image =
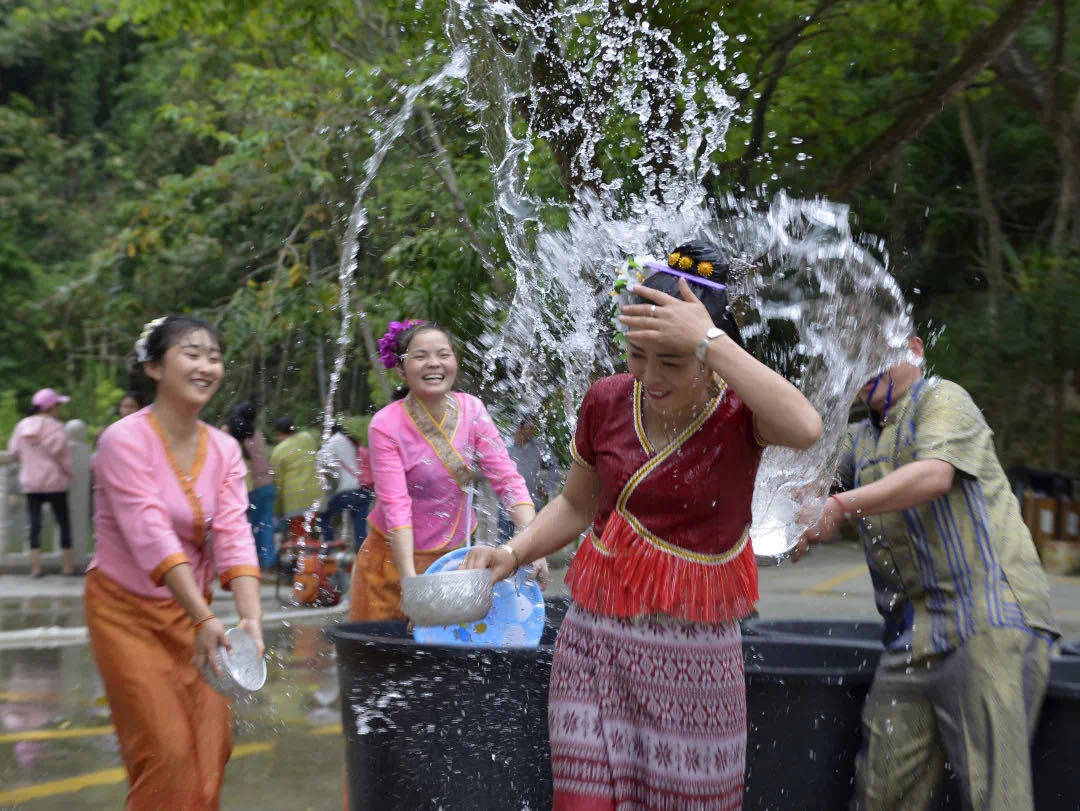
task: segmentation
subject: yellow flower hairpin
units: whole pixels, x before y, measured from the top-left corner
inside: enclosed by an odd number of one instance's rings
[[[701,276],[707,278],[711,277],[714,271],[713,265],[707,261],[701,261],[697,267],[697,273]]]
[[[673,268],[677,266],[680,260],[681,256],[678,252],[672,252],[668,257],[668,265]]]
[[[692,258],[687,256],[682,256],[678,261],[678,265],[680,269],[684,270],[688,270],[693,267],[694,262]]]

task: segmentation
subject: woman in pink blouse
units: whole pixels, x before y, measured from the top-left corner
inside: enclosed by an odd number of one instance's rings
[[[380,342],[385,366],[398,369],[410,393],[374,414],[369,429],[369,446],[376,501],[368,516],[369,534],[361,548],[352,579],[350,618],[355,621],[403,618],[400,608],[400,578],[421,573],[436,559],[465,543],[465,526],[476,527],[475,513],[466,518],[466,492],[477,470],[488,479],[519,530],[536,515],[529,493],[483,403],[471,395],[452,391],[458,366],[449,333],[435,325],[422,322],[394,323]],[[540,577],[546,580],[546,565],[540,560]]]
[[[197,419],[201,409],[218,390],[223,374],[220,344],[215,328],[200,319],[172,315],[148,324],[136,346],[136,362],[156,386],[153,404],[113,424],[102,434],[94,461],[96,551],[87,575],[85,610],[92,649],[103,679],[130,783],[128,809],[217,809],[224,768],[231,751],[231,714],[227,700],[209,687],[199,670],[208,663],[217,671],[215,653],[219,645],[228,646],[224,626],[208,608],[214,574],[232,592],[242,626],[263,652],[258,566],[247,511],[246,471],[235,439]]]

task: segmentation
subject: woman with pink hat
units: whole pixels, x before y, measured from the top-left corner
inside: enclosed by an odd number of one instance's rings
[[[29,519],[29,543],[31,551],[31,576],[41,577],[40,539],[43,505],[49,504],[59,528],[62,551],[62,574],[75,575],[75,568],[72,547],[67,492],[71,477],[72,458],[64,426],[57,416],[61,405],[71,399],[50,388],[44,388],[34,394],[32,400],[32,413],[17,424],[8,444],[8,449],[18,460],[20,467],[19,479],[22,490],[27,496]]]

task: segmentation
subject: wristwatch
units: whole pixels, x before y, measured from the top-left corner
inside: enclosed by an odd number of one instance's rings
[[[710,342],[724,334],[723,330],[715,326],[707,330],[704,337],[698,345],[695,351],[696,357],[703,365],[706,361],[707,350]]]

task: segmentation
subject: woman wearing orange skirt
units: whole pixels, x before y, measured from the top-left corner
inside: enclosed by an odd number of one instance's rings
[[[94,461],[96,551],[86,579],[85,610],[91,644],[104,684],[130,784],[127,809],[216,809],[231,745],[231,713],[227,700],[208,685],[199,671],[208,664],[217,671],[217,646],[228,646],[224,627],[208,607],[215,569],[224,587],[232,591],[242,626],[263,653],[258,567],[253,537],[247,518],[246,470],[235,439],[201,422],[197,415],[219,387],[224,372],[217,332],[200,319],[172,316],[148,324],[136,346],[136,362],[156,386],[154,404],[114,423],[102,434]]]
[[[385,366],[397,369],[410,393],[374,414],[369,427],[369,446],[376,501],[368,517],[369,535],[360,549],[352,582],[350,620],[369,621],[402,618],[400,578],[421,573],[436,559],[465,543],[465,526],[476,527],[475,515],[467,515],[467,489],[472,481],[474,465],[487,478],[520,530],[536,515],[529,493],[483,403],[473,396],[452,391],[457,372],[457,359],[448,333],[437,325],[415,322],[394,322],[379,343]],[[537,572],[542,584],[547,579],[547,566],[541,559]]]

